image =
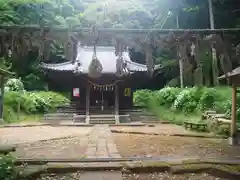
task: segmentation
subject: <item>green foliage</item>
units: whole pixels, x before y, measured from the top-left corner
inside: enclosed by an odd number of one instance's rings
[[[13,79],[8,79],[5,85],[5,91],[24,91],[24,86],[21,80],[20,79],[12,78]]]
[[[187,116],[193,114],[198,114],[206,110],[215,110],[219,113],[224,113],[230,117],[232,104],[231,101],[231,89],[226,87],[207,88],[203,87],[186,88],[182,89],[178,88],[166,87],[154,93],[148,90],[142,90],[134,92],[134,97],[135,101],[154,112],[154,113],[162,117],[162,112],[159,111],[159,107],[167,109],[173,113],[183,113]],[[238,122],[240,119],[240,96],[237,96],[237,112]],[[178,124],[182,124],[178,120]],[[174,119],[173,117],[170,119]],[[218,130],[221,131],[223,130]]]
[[[18,174],[16,170],[14,165],[14,161],[13,157],[9,156],[11,155],[4,156],[6,155],[0,155],[0,179],[3,180],[14,180],[16,179]]]
[[[153,95],[155,93],[150,90],[139,90],[134,93],[134,97],[133,100],[135,105],[139,106],[146,107],[146,106],[149,102],[149,101]]]
[[[156,92],[156,98],[158,102],[159,105],[171,105],[174,101],[180,92],[182,90],[178,88],[168,87],[167,87],[165,88],[160,90]]]
[[[64,105],[69,103],[69,100],[64,96],[58,93],[52,92],[22,92],[10,91],[5,93],[4,104],[4,120],[8,122],[15,121],[17,116],[18,115],[22,113],[27,114],[42,114],[40,113],[55,111],[57,106],[59,106]]]
[[[4,105],[6,105],[11,108],[14,112],[17,112],[21,110],[27,113],[35,112],[36,110],[36,108],[34,102],[30,96],[26,93],[13,91],[10,91],[5,93],[4,101]]]
[[[173,108],[177,110],[182,110],[186,113],[191,113],[195,111],[200,101],[202,94],[202,88],[195,87],[193,88],[187,88],[182,91],[181,92],[176,98],[173,104]]]

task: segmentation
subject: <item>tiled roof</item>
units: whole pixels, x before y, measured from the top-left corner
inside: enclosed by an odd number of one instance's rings
[[[78,54],[76,60],[76,64],[72,64],[72,62],[67,62],[55,64],[47,64],[43,63],[42,66],[43,68],[52,70],[61,71],[74,71],[77,63],[81,63],[82,72],[85,74],[89,73],[88,72],[88,68],[91,62],[93,53],[93,47],[79,47],[78,52]],[[113,47],[102,47],[97,46],[97,50],[96,54],[98,59],[102,65],[103,69],[102,73],[107,74],[112,74],[116,73],[116,65],[117,57],[115,54],[115,48]],[[127,62],[127,69],[132,72],[137,71],[147,71],[147,66],[142,64],[141,64],[131,61],[130,57],[128,52],[124,52],[123,55],[124,60]]]

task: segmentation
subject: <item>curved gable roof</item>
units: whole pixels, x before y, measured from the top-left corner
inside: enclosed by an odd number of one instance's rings
[[[78,51],[78,53],[76,59],[76,64],[72,64],[70,61],[62,63],[54,64],[47,64],[43,63],[42,66],[43,68],[52,70],[61,71],[74,71],[75,68],[77,63],[80,63],[84,74],[88,74],[88,68],[91,62],[93,54],[93,46],[87,46],[83,47],[79,46]],[[111,46],[97,46],[96,51],[96,55],[98,59],[102,65],[103,69],[102,73],[105,74],[112,74],[116,73],[116,67],[117,57],[115,54],[115,48]],[[126,51],[124,52],[123,53],[123,57],[127,64],[127,68],[128,70],[133,72],[140,71],[147,71],[147,66],[142,64],[141,64],[131,61],[129,54],[130,53]]]

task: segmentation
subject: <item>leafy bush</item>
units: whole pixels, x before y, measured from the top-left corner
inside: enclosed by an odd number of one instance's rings
[[[5,91],[24,91],[24,86],[21,80],[20,79],[12,78],[13,79],[8,79],[5,85]]]
[[[199,101],[199,107],[201,110],[212,109],[219,96],[219,94],[218,94],[216,89],[212,88],[205,88],[203,92]]]
[[[14,180],[16,179],[18,174],[16,170],[14,165],[14,161],[13,157],[9,156],[10,155],[4,156],[5,155],[0,155],[0,179],[3,180]]]
[[[221,87],[209,88],[203,87],[183,88],[185,89],[171,87],[167,87],[158,91],[142,90],[136,91],[134,94],[134,102],[148,107],[154,111],[154,113],[158,113],[158,108],[155,108],[155,106],[163,106],[167,108],[172,105],[172,110],[176,110],[187,114],[199,111],[201,112],[208,109],[215,110],[219,113],[226,113],[230,118],[232,105],[231,98],[231,89],[227,87]],[[237,96],[237,116],[240,121],[240,96]]]
[[[193,88],[188,88],[184,90],[178,95],[173,104],[173,108],[177,110],[182,110],[186,113],[191,113],[195,111],[196,110],[199,103],[202,95],[204,91],[202,88],[195,87]]]
[[[135,105],[143,107],[147,107],[150,99],[154,94],[154,92],[150,90],[144,89],[146,90],[139,90],[134,93],[134,97],[133,100]]]
[[[38,92],[36,93],[43,98],[45,102],[46,102],[50,105],[50,109],[55,109],[56,107],[64,105],[69,104],[69,99],[64,96],[64,95],[54,92],[51,92],[47,91],[49,92],[43,91]]]
[[[29,93],[29,96],[34,104],[36,112],[46,112],[51,109],[50,103],[39,94],[37,93]]]
[[[158,91],[157,90],[156,96],[157,102],[158,100],[159,105],[170,105],[174,102],[176,98],[179,94],[181,91],[181,89],[179,88],[167,87],[162,89]]]
[[[38,114],[45,112],[53,111],[55,110],[57,106],[65,105],[65,104],[69,103],[69,100],[61,94],[53,92],[22,92],[10,91],[5,93],[4,102],[4,120],[8,122],[15,120],[17,116],[16,113],[20,113],[31,114],[31,113]]]
[[[231,116],[232,103],[231,98],[231,89],[227,87],[203,88],[205,87],[184,88],[184,89],[169,87],[167,87],[155,92],[149,90],[139,91],[135,92],[135,102],[141,102],[145,105],[147,105],[148,109],[158,117],[163,120],[167,120],[175,124],[182,125],[184,121],[192,119],[192,121],[196,122],[201,121],[199,113],[200,113],[208,109],[211,110],[215,110],[219,113],[224,113],[229,119]],[[208,131],[223,135],[229,135],[229,125],[221,125],[214,123],[208,123]],[[240,124],[240,95],[237,95],[237,119]],[[168,108],[171,106],[173,108]]]
[[[3,108],[3,116],[4,122],[10,123],[17,119],[17,116],[15,112],[10,106],[6,105],[4,105]]]
[[[34,102],[28,94],[20,92],[10,91],[8,92],[6,92],[4,98],[4,105],[6,105],[10,107],[16,112],[20,110],[21,110],[27,113],[35,112],[35,106]]]

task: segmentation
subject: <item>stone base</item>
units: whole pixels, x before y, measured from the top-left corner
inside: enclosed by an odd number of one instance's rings
[[[86,116],[85,122],[86,124],[90,124],[90,116]]]
[[[229,145],[240,145],[240,138],[238,137],[232,138],[234,137],[229,137],[228,140]]]
[[[4,123],[4,120],[2,119],[0,119],[0,124]]]
[[[119,115],[115,115],[115,124],[119,124],[120,122]]]

